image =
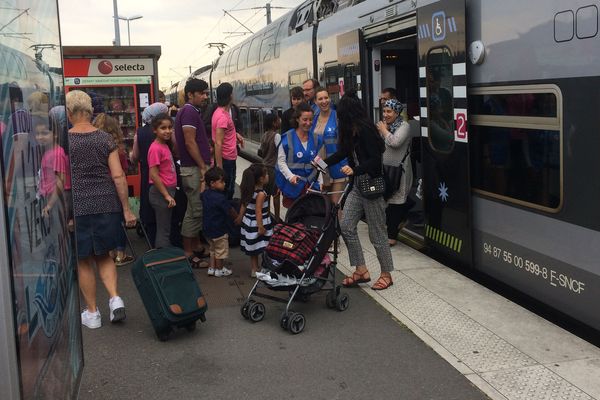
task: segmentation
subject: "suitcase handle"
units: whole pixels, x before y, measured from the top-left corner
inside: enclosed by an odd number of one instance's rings
[[[137,256],[133,246],[126,232],[131,229],[135,229],[137,233],[139,228],[142,232],[148,248],[149,250],[153,249],[146,230],[143,224],[139,219],[136,223],[136,225],[130,228],[126,226],[124,222],[120,222],[125,235],[127,243],[131,251],[133,257],[137,260]]]

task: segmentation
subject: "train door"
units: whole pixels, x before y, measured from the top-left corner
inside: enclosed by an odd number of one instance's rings
[[[406,243],[416,248],[422,248],[424,244],[424,227],[423,202],[417,194],[418,183],[422,176],[421,149],[421,137],[419,119],[419,84],[416,15],[414,12],[364,28],[364,34],[367,47],[369,71],[369,85],[370,89],[366,96],[374,121],[382,120],[382,104],[380,96],[384,90],[394,92],[397,99],[406,107],[400,116],[407,121],[410,127],[411,138],[410,153],[410,167],[405,170],[412,174],[413,184],[405,205],[407,213],[406,220],[402,222],[399,238]]]
[[[470,201],[469,156],[467,121],[465,18],[465,0],[447,0],[425,6],[417,10],[421,120],[421,133],[423,137],[423,187],[425,214],[425,242],[427,247],[462,265],[472,266],[471,213]]]

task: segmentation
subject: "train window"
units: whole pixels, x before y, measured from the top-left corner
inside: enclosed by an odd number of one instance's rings
[[[251,43],[248,53],[248,61],[247,63],[248,67],[254,66],[258,63],[261,40],[262,39],[259,35],[259,37],[254,38]]]
[[[223,69],[223,73],[228,74],[229,72],[229,67],[231,64],[231,56],[233,55],[233,51],[231,51],[227,53],[227,57],[225,60],[225,64],[223,65],[224,71]]]
[[[285,20],[280,23],[276,36],[274,51],[274,56],[275,58],[279,58],[280,54],[280,47],[282,39],[287,36],[287,31],[286,27],[284,27]]]
[[[250,128],[249,119],[248,109],[246,108],[240,108],[240,117],[242,125],[242,132],[241,132],[244,137],[248,137]]]
[[[301,86],[304,81],[309,78],[308,77],[307,71],[306,69],[303,69],[299,70],[293,71],[289,73],[289,87],[291,88],[295,86]]]
[[[261,113],[260,109],[250,109],[249,117],[250,123],[250,128],[248,136],[249,139],[256,142],[260,142],[261,132]]]
[[[567,11],[560,12],[555,15],[554,22],[554,34],[556,42],[564,42],[572,40],[574,36],[575,24],[575,16],[572,10],[565,10]]]
[[[273,36],[274,30],[265,34],[265,38],[262,40],[260,52],[260,63],[268,61],[272,58],[274,50],[274,34]]]
[[[238,47],[232,51],[231,56],[228,60],[227,73],[228,74],[234,73],[237,69],[238,58],[240,53],[240,48]]]
[[[562,203],[562,103],[559,89],[552,85],[534,86],[482,88],[472,89],[469,94],[469,105],[471,107],[470,136],[471,179],[473,188],[478,193],[549,212],[558,212]]]
[[[245,42],[241,48],[240,53],[238,59],[238,63],[237,67],[238,71],[244,70],[246,67],[248,56],[248,51],[250,47],[250,43],[248,41],[246,44]]]
[[[576,22],[577,38],[582,39],[591,38],[596,36],[598,32],[598,8],[594,5],[583,7],[578,9],[576,13]]]
[[[453,68],[452,57],[447,48],[438,48],[433,50],[428,54],[427,81],[427,94],[428,116],[429,138],[431,144],[434,149],[440,152],[450,152],[454,145],[454,128],[453,91]]]
[[[472,114],[483,115],[506,115],[522,117],[532,116],[537,117],[556,117],[558,112],[556,102],[558,97],[553,93],[490,93],[483,95],[469,95],[469,106]]]

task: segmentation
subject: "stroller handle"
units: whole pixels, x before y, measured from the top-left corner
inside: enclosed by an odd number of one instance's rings
[[[324,194],[324,195],[337,194],[342,194],[336,204],[336,208],[343,209],[346,200],[353,182],[353,176],[348,176],[348,180],[343,190],[341,191],[325,191],[313,189],[314,184],[318,181],[321,174],[326,173],[319,168],[313,165],[313,167],[316,171],[315,177],[311,181],[307,190],[308,192]]]

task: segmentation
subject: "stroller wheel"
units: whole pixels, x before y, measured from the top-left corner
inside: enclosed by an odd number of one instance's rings
[[[249,319],[249,315],[248,312],[251,305],[255,303],[255,301],[253,300],[246,300],[243,304],[240,309],[241,314],[245,319]]]
[[[284,311],[281,316],[280,319],[280,325],[282,329],[287,330],[289,318],[292,313],[288,314],[288,313]]]
[[[349,297],[347,293],[341,292],[340,292],[338,296],[336,298],[336,303],[335,305],[338,311],[345,311],[349,306]]]
[[[265,306],[261,303],[256,302],[249,307],[248,312],[249,319],[253,322],[259,322],[264,318],[265,314]]]
[[[335,290],[332,290],[328,292],[326,296],[326,306],[329,308],[335,308],[336,306],[336,294]]]
[[[298,334],[302,332],[305,326],[305,318],[303,314],[301,313],[292,313],[289,318],[288,325],[288,330],[293,334]]]

